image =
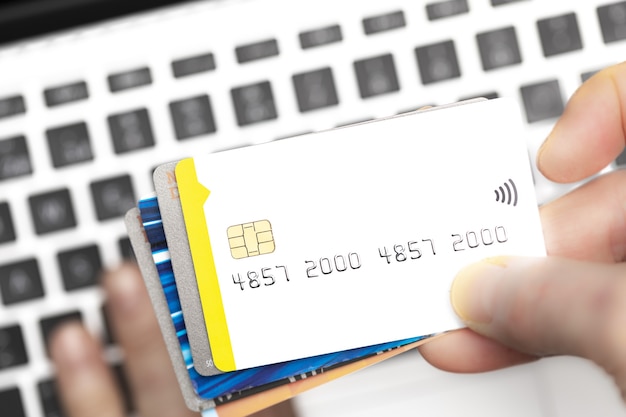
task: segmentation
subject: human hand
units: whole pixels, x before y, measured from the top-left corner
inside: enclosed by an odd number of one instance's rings
[[[604,368],[613,377],[626,400],[626,262],[626,178],[626,171],[616,171],[592,180],[568,194],[539,209],[549,257],[541,258],[500,257],[488,259],[464,268],[456,277],[451,290],[451,301],[455,310],[468,327],[427,343],[419,349],[425,359],[438,368],[455,372],[480,372],[531,361],[541,356],[563,354],[580,356],[592,360]],[[601,71],[581,86],[568,103],[564,113],[539,151],[537,158],[538,169],[549,179],[562,183],[579,181],[594,175],[615,159],[624,148],[626,137],[626,63]]]
[[[138,269],[133,265],[128,264],[105,274],[103,281],[112,333],[123,351],[125,359],[124,368],[129,384],[133,403],[138,414],[145,417],[200,416],[187,408],[178,385],[149,297]],[[50,354],[55,364],[59,393],[68,417],[94,416],[121,417],[127,415],[122,393],[102,355],[102,349],[98,341],[79,324],[71,323],[54,331],[50,341]],[[293,416],[291,405],[287,402],[260,412],[257,417]]]

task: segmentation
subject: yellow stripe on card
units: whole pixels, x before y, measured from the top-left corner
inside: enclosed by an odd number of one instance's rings
[[[198,182],[194,161],[191,157],[178,162],[176,172],[181,204],[199,291],[210,345],[215,364],[221,371],[230,371],[236,369],[232,347],[212,251],[204,209],[204,205],[211,191]]]

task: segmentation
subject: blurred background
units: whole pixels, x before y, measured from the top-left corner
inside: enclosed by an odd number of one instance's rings
[[[2,415],[62,417],[52,368],[46,353],[46,337],[56,324],[69,318],[80,320],[107,345],[106,356],[122,380],[123,356],[109,335],[97,278],[99,270],[133,257],[121,217],[137,200],[152,193],[151,172],[159,164],[196,154],[250,145],[474,97],[512,97],[519,103],[530,163],[570,95],[593,73],[626,57],[626,2],[606,0],[474,0],[378,1],[318,0],[314,2],[271,0],[174,1],[168,0],[17,0],[0,2],[0,408]],[[560,357],[481,375],[453,375],[433,369],[414,351],[298,396],[294,404],[298,417],[430,414],[438,416],[626,416],[626,410],[610,380],[597,367],[581,359]],[[556,185],[543,178],[533,166],[538,201],[544,204],[577,185]],[[622,155],[604,171],[616,170],[626,163]]]

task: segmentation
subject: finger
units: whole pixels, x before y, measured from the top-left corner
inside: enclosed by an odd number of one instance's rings
[[[433,340],[419,347],[420,354],[433,366],[446,371],[458,373],[469,373],[490,371],[537,360],[536,356],[526,354],[510,348],[467,329],[460,329]]]
[[[590,182],[555,201],[541,207],[541,217],[547,251],[550,255],[599,262],[613,262],[623,260],[626,256],[626,199],[622,186],[626,181],[626,172],[615,172]],[[527,356],[518,357],[508,348],[468,330],[462,330],[439,338],[422,346],[419,350],[427,361],[438,368],[454,372],[481,372],[518,364],[531,358]],[[595,204],[588,204],[591,200]]]
[[[569,101],[564,112],[538,153],[537,158],[537,166],[544,176],[556,182],[576,182],[597,173],[615,159],[624,148],[626,119],[626,62],[599,72],[582,85]]]
[[[517,350],[533,355],[545,355],[564,354],[581,356],[597,362],[615,377],[622,389],[626,389],[626,300],[626,266],[622,264],[606,264],[585,262],[556,257],[534,258],[501,257],[488,259],[465,268],[457,276],[452,286],[451,299],[455,311],[471,329]]]
[[[103,283],[107,296],[107,307],[113,333],[125,354],[125,368],[135,403],[140,415],[155,417],[199,415],[186,407],[159,329],[146,289],[138,269],[132,265],[125,265],[105,275]]]
[[[626,171],[617,171],[598,178],[554,201],[541,207],[541,219],[547,250],[549,255],[599,262],[618,262],[626,259],[626,189],[624,185],[626,181]]]
[[[114,379],[109,368],[103,360],[101,348],[94,338],[78,323],[70,323],[54,331],[50,341],[50,355],[56,366],[57,380],[60,397],[68,416],[73,417],[91,416],[98,417],[120,417],[125,416],[122,398],[115,384]]]

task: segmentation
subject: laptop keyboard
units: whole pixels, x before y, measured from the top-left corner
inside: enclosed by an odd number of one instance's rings
[[[122,379],[120,350],[110,340],[98,279],[101,269],[133,257],[121,217],[141,197],[151,192],[151,172],[159,164],[191,155],[255,144],[472,97],[516,97],[522,109],[531,160],[570,96],[580,84],[598,70],[622,60],[626,50],[626,1],[449,0],[424,3],[395,0],[354,2],[321,0],[309,5],[282,0],[226,0],[191,3],[15,44],[0,49],[0,364],[0,408],[10,416],[62,416],[46,346],[47,335],[57,323],[67,320],[81,320],[107,344],[107,356]],[[544,203],[569,189],[549,182],[534,170],[538,200]],[[626,164],[623,154],[607,171]]]

